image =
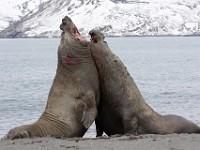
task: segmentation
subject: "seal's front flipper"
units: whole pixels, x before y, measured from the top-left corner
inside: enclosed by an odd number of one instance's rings
[[[1,140],[12,140],[20,138],[28,138],[29,136],[29,134],[27,130],[25,129],[28,127],[24,126],[19,126],[21,127],[17,127],[10,130]]]
[[[96,103],[95,96],[93,92],[90,92],[88,91],[79,98],[77,104],[76,111],[78,114],[80,120],[85,128],[87,129],[91,126],[95,119],[97,115],[97,108]]]
[[[84,127],[88,129],[92,124],[94,121],[96,117],[97,112],[98,111],[94,108],[90,109],[87,110],[87,108],[83,113],[83,115],[81,121],[82,122]]]

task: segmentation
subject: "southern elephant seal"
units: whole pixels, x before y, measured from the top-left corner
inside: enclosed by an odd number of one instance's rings
[[[122,62],[110,49],[107,44],[104,40],[104,35],[98,31],[93,30],[89,33],[91,36],[91,42],[95,43],[91,46],[91,52],[97,68],[99,74],[100,82],[100,90],[101,92],[100,103],[98,107],[98,115],[96,120],[97,136],[101,136],[104,131],[107,135],[120,134],[158,134],[181,133],[200,133],[200,128],[195,124],[189,121],[182,117],[174,115],[161,115],[154,111],[144,100],[137,86],[126,68]]]
[[[96,67],[92,58],[91,53],[88,47],[89,42],[83,42],[83,37],[79,33],[75,25],[70,18],[66,16],[62,20],[60,27],[62,31],[60,44],[58,50],[58,61],[56,74],[51,88],[49,93],[48,98],[47,104],[45,110],[39,119],[34,124],[20,126],[10,130],[7,135],[5,135],[3,139],[11,139],[29,137],[42,137],[46,136],[61,137],[79,137],[83,136],[86,131],[96,118],[97,112],[97,106],[99,102],[99,86],[98,73]]]

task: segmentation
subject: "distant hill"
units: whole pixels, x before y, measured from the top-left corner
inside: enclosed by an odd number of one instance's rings
[[[94,28],[98,29],[105,33],[108,36],[155,36],[178,35],[176,36],[185,35],[200,35],[200,0],[39,0],[1,0],[0,5],[0,13],[1,17],[0,20],[0,37],[16,38],[19,37],[56,37],[60,36],[60,31],[59,26],[63,17],[66,15],[70,16],[77,26],[83,35],[87,35],[90,30]]]

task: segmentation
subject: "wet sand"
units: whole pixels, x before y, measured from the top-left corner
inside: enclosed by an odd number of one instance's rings
[[[78,138],[58,139],[49,137],[43,138],[18,139],[14,140],[4,140],[0,141],[0,150],[80,150],[135,150],[199,150],[200,148],[200,134],[170,134],[168,135],[152,135],[132,136],[134,135],[128,136],[117,136],[109,138],[105,137],[97,138]]]

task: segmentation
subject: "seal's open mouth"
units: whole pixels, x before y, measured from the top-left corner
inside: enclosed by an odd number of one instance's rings
[[[83,42],[84,42],[88,41],[84,38],[86,37],[84,37],[78,32],[76,32],[74,36],[75,38]],[[78,30],[77,29],[77,31],[78,31]]]
[[[103,34],[104,33],[99,32],[101,31],[95,30],[94,29],[90,31],[89,34],[91,37],[90,41],[93,43],[97,43],[103,41],[105,37]]]
[[[79,32],[76,26],[73,22],[70,17],[66,16],[62,19],[62,22],[60,26],[60,29],[64,32],[62,33],[66,32],[71,33],[72,36],[76,39],[82,42],[86,42],[87,41]]]
[[[72,37],[73,35],[74,37],[74,38],[82,42],[86,42],[87,41],[84,36],[81,35],[75,25],[71,30]]]

